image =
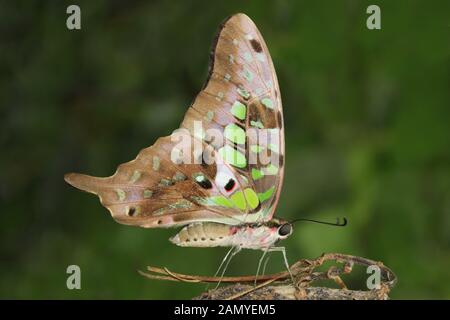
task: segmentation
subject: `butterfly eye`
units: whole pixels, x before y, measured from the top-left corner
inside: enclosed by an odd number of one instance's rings
[[[292,225],[288,223],[285,223],[279,227],[278,232],[279,236],[284,237],[285,237],[291,234],[292,232]]]
[[[224,189],[228,192],[232,191],[234,187],[236,184],[234,180],[235,179],[229,179],[229,180],[225,186],[224,185]]]

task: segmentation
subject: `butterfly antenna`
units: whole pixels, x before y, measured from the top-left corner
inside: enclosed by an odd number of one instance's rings
[[[293,220],[289,223],[293,224],[299,221],[304,221],[311,222],[328,225],[341,227],[346,226],[348,221],[347,220],[344,216],[342,223],[341,220],[338,216],[336,224],[334,223],[310,219],[301,218]]]

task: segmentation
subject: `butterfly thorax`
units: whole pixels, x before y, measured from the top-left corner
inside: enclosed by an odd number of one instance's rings
[[[276,219],[263,223],[246,223],[238,225],[232,225],[210,222],[201,222],[190,224],[182,228],[179,233],[170,239],[171,242],[179,246],[188,247],[238,247],[248,249],[259,249],[263,250],[273,246],[278,241],[285,238],[290,235],[291,230],[286,234],[280,234],[281,227],[288,224],[281,224]]]

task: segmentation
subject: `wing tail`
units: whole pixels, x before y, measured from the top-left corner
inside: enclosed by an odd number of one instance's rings
[[[100,191],[101,187],[104,183],[105,178],[91,176],[83,174],[75,173],[69,173],[64,176],[64,180],[69,184],[78,189],[97,195]]]

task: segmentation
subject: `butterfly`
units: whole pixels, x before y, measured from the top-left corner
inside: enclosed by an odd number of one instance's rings
[[[104,178],[75,173],[65,174],[65,181],[77,188],[97,195],[116,221],[123,224],[151,228],[178,227],[182,229],[169,241],[181,247],[231,247],[217,271],[224,266],[222,276],[232,257],[242,249],[255,249],[263,251],[263,256],[259,262],[258,273],[265,254],[275,251],[282,252],[287,270],[289,269],[285,248],[275,244],[291,235],[293,230],[292,223],[274,217],[283,182],[285,146],[282,103],[275,69],[265,41],[255,24],[247,15],[240,13],[227,18],[221,25],[214,41],[207,81],[187,111],[180,127],[169,136],[159,138],[153,145],[140,151],[134,160],[120,165],[112,176]]]

